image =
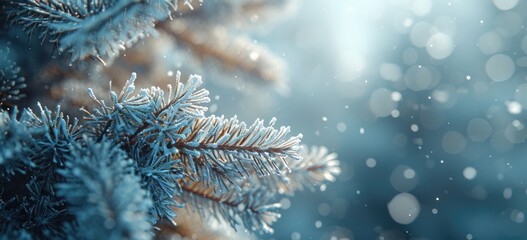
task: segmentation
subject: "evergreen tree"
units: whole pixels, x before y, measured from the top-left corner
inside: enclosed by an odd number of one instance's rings
[[[237,1],[197,2],[169,0],[119,0],[115,1],[79,0],[12,0],[0,7],[3,32],[0,36],[0,162],[0,218],[5,224],[0,227],[0,239],[169,239],[196,236],[200,238],[246,237],[247,232],[259,234],[273,233],[272,225],[280,216],[278,198],[329,181],[333,181],[340,170],[336,156],[323,147],[301,146],[302,135],[290,136],[290,127],[275,127],[275,118],[266,123],[258,119],[249,125],[233,117],[209,115],[205,105],[210,101],[209,92],[201,87],[201,75],[190,75],[183,84],[180,71],[166,88],[154,87],[136,88],[137,74],[133,72],[119,92],[113,92],[111,82],[109,94],[103,94],[108,81],[128,63],[144,64],[146,56],[134,60],[135,56],[124,56],[123,49],[131,47],[142,48],[135,43],[149,36],[160,43],[169,35],[177,43],[183,43],[195,58],[208,60],[190,68],[198,71],[235,72],[243,73],[249,85],[262,84],[284,87],[280,61],[261,46],[238,40],[228,46],[197,42],[197,37],[210,34],[212,41],[220,40],[220,34],[210,29],[237,21],[239,28],[251,25],[245,18],[256,11],[263,13],[269,8],[286,7],[285,1]],[[88,87],[86,97],[72,92],[65,86]],[[22,30],[30,34],[29,43],[21,41],[18,36]],[[52,85],[49,95],[44,95],[39,83]],[[52,102],[56,105],[55,112],[42,105]],[[27,49],[37,40],[42,46],[38,49]],[[218,230],[230,226],[235,232]],[[37,102],[37,112],[29,107]],[[80,111],[72,111],[77,106],[82,107]],[[234,48],[239,54],[232,54]]]

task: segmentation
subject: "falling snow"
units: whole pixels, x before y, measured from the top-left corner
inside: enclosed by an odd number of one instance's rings
[[[310,58],[300,62],[308,66],[317,66],[298,77],[303,83],[310,74],[333,76],[332,80],[312,78],[314,96],[322,96],[323,100],[313,100],[310,104],[321,108],[308,107],[325,124],[315,132],[317,136],[335,144],[340,159],[346,159],[343,171],[341,188],[328,185],[325,193],[345,198],[348,213],[340,218],[330,197],[318,202],[319,217],[334,219],[318,226],[316,218],[308,223],[322,231],[328,231],[327,238],[370,239],[527,239],[527,234],[520,223],[525,223],[525,216],[527,188],[525,184],[526,168],[524,149],[527,142],[527,84],[523,71],[527,66],[527,36],[523,25],[527,18],[527,2],[516,0],[490,0],[484,4],[479,1],[447,1],[419,0],[397,1],[374,0],[370,1],[343,1],[333,4],[311,9],[315,13],[326,14],[333,27],[310,30],[310,24],[322,26],[319,21],[309,20],[297,34],[296,41],[299,47],[307,51],[323,47],[327,51],[334,51],[334,55],[326,59],[322,53],[319,58],[329,64],[310,65]],[[330,230],[333,225],[347,227],[336,234]],[[357,216],[365,216],[373,221],[356,221]],[[339,106],[340,112],[329,112],[330,106]],[[326,36],[332,35],[336,39],[328,40]],[[443,221],[446,225],[432,224]]]
[[[420,205],[417,199],[412,194],[406,193],[399,193],[398,195],[394,196],[392,200],[388,204],[388,210],[390,215],[396,223],[405,224],[409,224],[413,222],[418,216],[420,212]]]

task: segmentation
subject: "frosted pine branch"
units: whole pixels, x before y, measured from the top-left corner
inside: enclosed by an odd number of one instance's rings
[[[159,116],[165,114],[165,110],[177,109],[178,111],[182,111],[192,117],[200,117],[204,116],[204,113],[208,108],[201,105],[210,101],[208,97],[209,93],[206,89],[199,89],[202,83],[201,77],[198,75],[191,75],[186,84],[181,83],[181,74],[178,70],[176,74],[175,86],[169,85],[167,86],[168,90],[168,94],[166,97],[163,90],[157,87],[152,87],[150,91],[152,95],[152,99],[154,102],[155,110],[154,115]]]
[[[178,71],[174,86],[169,85],[166,93],[161,88],[155,87],[148,89],[142,89],[137,95],[135,87],[136,76],[134,72],[119,94],[111,92],[111,104],[107,104],[103,101],[98,99],[91,90],[90,94],[99,107],[92,112],[84,110],[88,115],[87,120],[89,134],[96,138],[101,139],[105,136],[112,138],[115,142],[125,144],[127,151],[131,152],[143,181],[143,187],[147,189],[151,195],[155,205],[150,213],[152,223],[161,217],[171,220],[175,217],[173,208],[181,205],[173,200],[173,196],[180,192],[177,180],[183,176],[177,165],[179,160],[172,157],[178,151],[171,145],[179,139],[185,137],[185,132],[181,130],[191,123],[194,118],[203,116],[207,108],[201,105],[210,101],[208,97],[208,91],[199,88],[202,82],[200,76],[192,75],[186,84],[181,83]]]
[[[75,216],[78,231],[83,233],[85,239],[150,239],[151,226],[146,220],[146,215],[152,204],[146,193],[140,186],[140,178],[135,175],[132,160],[128,159],[126,153],[109,141],[105,140],[99,143],[85,138],[83,144],[75,144],[71,146],[71,154],[67,156],[66,167],[57,171],[64,177],[65,181],[57,184],[57,194],[65,199],[68,204],[68,211]]]
[[[26,85],[24,77],[20,76],[20,67],[10,58],[9,53],[9,49],[0,49],[0,106],[10,104],[14,101],[18,100],[24,97],[26,95],[20,92],[22,89],[26,88]]]
[[[58,44],[60,52],[71,52],[71,61],[82,60],[88,57],[94,58],[105,64],[117,56],[119,52],[142,38],[156,34],[153,23],[167,18],[174,6],[171,0],[127,0],[105,1],[86,0],[82,1],[66,0],[47,0],[43,1],[33,0],[14,0],[12,13],[15,22],[23,25],[27,32],[32,33],[36,27],[41,29],[40,38],[49,38],[49,41]]]
[[[156,87],[141,90],[137,95],[135,91],[135,86],[136,74],[132,73],[131,77],[126,83],[119,95],[112,91],[110,95],[112,103],[108,104],[97,98],[91,89],[89,89],[89,94],[99,106],[91,112],[84,109],[83,110],[87,115],[86,119],[87,123],[94,135],[99,136],[108,134],[117,139],[124,137],[131,139],[135,138],[140,134],[147,134],[150,126],[154,125],[158,121],[166,121],[166,119],[175,119],[187,115],[191,117],[202,116],[204,112],[207,108],[200,105],[209,102],[208,91],[202,89],[198,89],[202,82],[200,77],[196,75],[192,75],[186,84],[181,83],[180,78],[178,73],[174,87],[168,84],[168,93],[167,97],[162,89]]]
[[[213,168],[225,169],[227,164],[232,164],[229,168],[233,169],[241,176],[248,176],[250,171],[256,172],[257,175],[266,175],[279,173],[282,165],[287,166],[286,158],[291,158],[297,160],[301,158],[297,152],[301,148],[299,145],[302,135],[287,138],[290,131],[289,127],[283,127],[276,129],[273,127],[276,119],[272,119],[267,127],[262,120],[256,120],[251,126],[247,126],[244,122],[240,122],[236,117],[229,119],[222,117],[211,116],[206,118],[197,118],[190,126],[190,133],[185,137],[177,141],[173,146],[179,150],[184,164],[192,173],[196,173],[195,164],[196,159],[201,158],[201,163],[209,168],[209,171],[213,171]]]
[[[175,215],[172,207],[179,207],[179,203],[173,201],[173,197],[180,194],[180,180],[185,176],[190,181],[199,181],[207,187],[220,191],[226,191],[232,188],[242,191],[237,184],[240,179],[254,173],[260,176],[279,173],[283,167],[287,167],[286,158],[300,159],[298,152],[301,135],[288,137],[290,131],[289,127],[274,128],[275,118],[266,126],[262,120],[256,120],[250,127],[234,118],[229,119],[213,116],[205,117],[204,112],[207,108],[200,105],[209,101],[208,91],[199,88],[201,81],[199,76],[191,76],[187,84],[182,84],[178,72],[175,87],[168,86],[168,94],[159,88],[143,89],[139,94],[135,94],[135,73],[130,79],[119,94],[111,92],[112,104],[107,104],[90,93],[99,106],[93,113],[88,112],[87,124],[90,128],[89,132],[96,138],[101,139],[106,136],[126,145],[127,150],[133,152],[134,159],[144,182],[143,187],[147,188],[154,201],[153,219],[163,217],[172,220]]]
[[[198,182],[183,186],[183,200],[190,204],[189,207],[193,210],[199,212],[204,217],[210,214],[219,220],[228,222],[231,227],[235,229],[239,226],[243,226],[247,230],[260,233],[273,233],[273,229],[269,226],[281,216],[277,211],[281,206],[277,203],[269,203],[272,199],[273,195],[264,189],[256,189],[239,192],[235,191],[223,192],[216,192],[213,188],[209,188]]]
[[[131,148],[131,150],[136,170],[141,177],[141,185],[151,196],[153,203],[152,209],[149,212],[148,218],[151,223],[155,223],[159,218],[163,218],[173,223],[173,219],[176,217],[175,208],[181,208],[182,204],[175,201],[174,196],[181,194],[181,187],[178,182],[183,176],[181,168],[179,166],[180,160],[173,160],[171,156],[164,156],[155,150],[150,149],[146,143],[146,145],[139,143]]]
[[[131,77],[126,83],[119,95],[113,91],[110,92],[111,105],[106,104],[105,100],[99,100],[96,96],[92,89],[88,89],[88,93],[93,100],[99,105],[99,108],[95,108],[92,113],[84,109],[80,109],[88,115],[85,117],[87,126],[92,133],[92,134],[101,138],[105,135],[107,135],[117,140],[121,138],[124,135],[131,134],[143,124],[143,119],[147,119],[151,114],[153,107],[147,95],[146,91],[141,91],[141,93],[137,95],[133,95],[135,92],[135,87],[134,83],[136,79],[136,74],[132,73]]]
[[[58,163],[62,167],[63,158],[69,151],[69,147],[79,136],[81,127],[78,123],[78,119],[70,119],[69,116],[65,116],[61,111],[60,105],[59,104],[54,112],[38,103],[39,110],[38,114],[31,109],[26,109],[24,113],[24,120],[26,124],[26,127],[36,128],[40,129],[32,136],[36,140],[34,148],[39,150],[37,154],[34,158],[48,158],[52,160],[49,162]]]
[[[170,22],[165,22],[158,25],[158,29],[168,34],[172,39],[173,43],[169,42],[166,48],[174,51],[176,57],[187,59],[184,66],[191,68],[192,72],[209,72],[213,70],[215,79],[221,79],[223,83],[227,83],[242,89],[249,89],[256,86],[273,86],[279,91],[285,94],[288,90],[286,84],[285,69],[285,65],[281,59],[264,47],[254,43],[249,38],[242,36],[230,36],[228,30],[220,26],[209,26],[181,18]],[[189,50],[191,54],[184,54]],[[238,77],[236,79],[232,78],[233,75]]]
[[[5,180],[9,180],[11,176],[15,175],[17,173],[25,173],[27,169],[36,166],[31,160],[30,157],[35,151],[29,147],[33,144],[32,130],[26,128],[26,126],[17,118],[18,110],[15,108],[10,115],[7,111],[0,111],[0,179]]]
[[[64,238],[68,235],[64,234],[62,222],[69,219],[62,201],[42,191],[36,179],[32,179],[26,184],[18,187],[19,189],[26,190],[26,194],[23,196],[8,198],[4,200],[0,198],[0,220],[5,223],[0,226],[1,237],[8,236],[10,237],[1,239],[39,239]]]
[[[281,173],[281,174],[262,177],[253,177],[250,184],[260,187],[262,186],[266,188],[270,191],[277,191],[279,194],[292,195],[297,191],[301,191],[307,189],[314,191],[316,186],[323,184],[325,182],[332,182],[336,180],[336,175],[340,174],[341,169],[335,153],[331,153],[328,149],[322,146],[313,146],[310,148],[305,146],[298,152],[302,159],[301,161],[294,161],[289,163],[290,172],[284,168]]]
[[[19,119],[15,109],[11,115],[2,109],[0,117],[1,142],[9,147],[8,151],[1,150],[0,168],[11,167],[9,171],[2,169],[3,177],[20,174],[31,176],[26,192],[10,200],[9,209],[0,209],[0,218],[14,218],[18,225],[30,224],[29,233],[45,237],[49,234],[80,237],[77,233],[89,238],[124,238],[141,239],[150,238],[150,226],[159,222],[178,222],[177,208],[188,207],[204,216],[208,215],[237,229],[242,227],[252,232],[272,233],[271,224],[277,220],[279,204],[273,203],[275,197],[327,181],[332,181],[340,169],[334,154],[329,154],[325,148],[315,148],[311,151],[303,151],[300,142],[302,135],[291,136],[289,127],[276,127],[274,118],[267,124],[258,119],[249,125],[237,119],[205,115],[206,108],[203,104],[209,102],[208,91],[200,88],[201,80],[200,76],[192,75],[186,84],[181,83],[179,72],[173,87],[169,85],[167,91],[154,87],[136,92],[134,72],[119,93],[111,91],[108,103],[96,97],[94,91],[89,91],[90,96],[98,106],[90,112],[86,110],[85,127],[81,127],[76,120],[71,121],[61,113],[59,106],[55,112],[39,105],[38,115],[28,108]],[[13,158],[28,160],[15,167],[5,163]],[[0,233],[18,234],[21,229],[0,229]],[[46,218],[33,220],[34,214]],[[288,164],[289,159],[297,160]]]
[[[36,165],[36,170],[33,174],[37,177],[42,180],[41,186],[47,191],[53,192],[53,188],[52,184],[56,182],[60,179],[59,175],[49,173],[54,173],[56,169],[64,167],[64,162],[66,157],[70,151],[70,146],[78,140],[81,127],[78,123],[77,119],[70,120],[68,116],[64,116],[60,109],[60,105],[58,105],[56,110],[52,111],[38,103],[39,110],[38,114],[34,113],[31,109],[26,109],[24,115],[25,127],[32,129],[32,137],[34,140],[30,148],[34,150],[31,159]]]
[[[104,135],[108,134],[119,141],[125,141],[149,145],[154,152],[153,156],[160,154],[160,157],[177,154],[184,164],[184,170],[196,176],[197,170],[196,164],[204,167],[201,178],[205,177],[203,181],[217,183],[226,180],[219,171],[232,171],[237,173],[239,177],[249,175],[250,170],[260,175],[266,175],[280,172],[280,166],[287,166],[285,158],[299,159],[298,152],[301,135],[288,138],[289,127],[273,128],[275,118],[266,127],[261,119],[248,126],[235,118],[227,119],[220,117],[203,117],[203,112],[207,109],[200,104],[208,102],[208,91],[198,88],[202,82],[198,76],[192,76],[186,85],[179,82],[179,72],[176,81],[176,88],[169,87],[168,96],[159,88],[145,89],[135,96],[134,73],[118,96],[115,92],[111,93],[112,104],[108,105],[103,101],[98,100],[93,93],[89,93],[100,106],[92,113],[88,112],[87,125],[91,127],[93,134],[99,138]],[[224,180],[217,181],[212,178]],[[226,163],[232,164],[227,167]]]

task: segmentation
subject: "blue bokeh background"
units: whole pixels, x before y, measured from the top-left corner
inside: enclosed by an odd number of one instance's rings
[[[527,239],[527,228],[525,224],[527,167],[526,156],[527,62],[527,2],[515,0],[460,0],[444,1],[422,0],[385,0],[357,1],[342,0],[338,1],[298,1],[296,12],[286,17],[267,32],[254,36],[259,42],[284,58],[288,65],[290,95],[286,96],[273,92],[246,94],[210,83],[206,86],[216,98],[213,102],[217,107],[215,114],[234,115],[245,121],[276,116],[280,125],[290,125],[295,133],[304,133],[304,144],[326,146],[339,154],[343,171],[336,182],[315,193],[303,192],[281,202],[290,206],[274,226],[276,233],[265,238],[292,239]]]

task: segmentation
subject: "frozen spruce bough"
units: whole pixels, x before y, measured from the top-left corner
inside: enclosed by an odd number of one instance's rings
[[[289,127],[274,127],[275,118],[267,124],[260,119],[249,125],[234,118],[204,115],[207,109],[204,104],[209,102],[208,91],[201,88],[201,77],[191,75],[186,84],[181,83],[178,72],[175,83],[164,89],[154,87],[137,91],[134,85],[137,74],[133,73],[119,94],[111,91],[109,101],[100,100],[92,90],[87,91],[97,106],[93,109],[81,109],[85,114],[83,121],[71,120],[60,111],[60,107],[53,111],[39,105],[39,111],[24,109],[20,115],[16,109],[0,111],[0,142],[2,146],[0,166],[2,182],[0,205],[0,220],[6,224],[0,226],[0,235],[10,238],[45,239],[49,238],[98,239],[163,239],[199,235],[203,238],[212,237],[205,234],[213,234],[217,237],[237,238],[231,235],[253,233],[262,234],[274,232],[271,226],[280,216],[278,200],[281,195],[291,195],[296,191],[312,187],[325,181],[333,181],[340,170],[336,156],[323,147],[306,148],[300,145],[301,135],[291,136]],[[220,229],[230,227],[235,231],[224,231]]]
[[[21,99],[26,95],[21,92],[26,87],[25,78],[20,75],[20,67],[12,60],[10,55],[9,48],[0,49],[0,106],[10,105],[14,102]]]
[[[89,0],[85,1],[67,0],[48,0],[44,1],[26,0],[13,0],[6,3],[7,8],[15,23],[22,25],[26,31],[52,43],[57,43],[59,52],[71,53],[71,62],[91,58],[98,60],[105,65],[119,55],[119,52],[132,45],[141,39],[157,33],[154,27],[156,22],[164,20],[170,17],[171,12],[177,8],[178,0],[125,0],[103,1]],[[189,4],[188,0],[182,2]]]

